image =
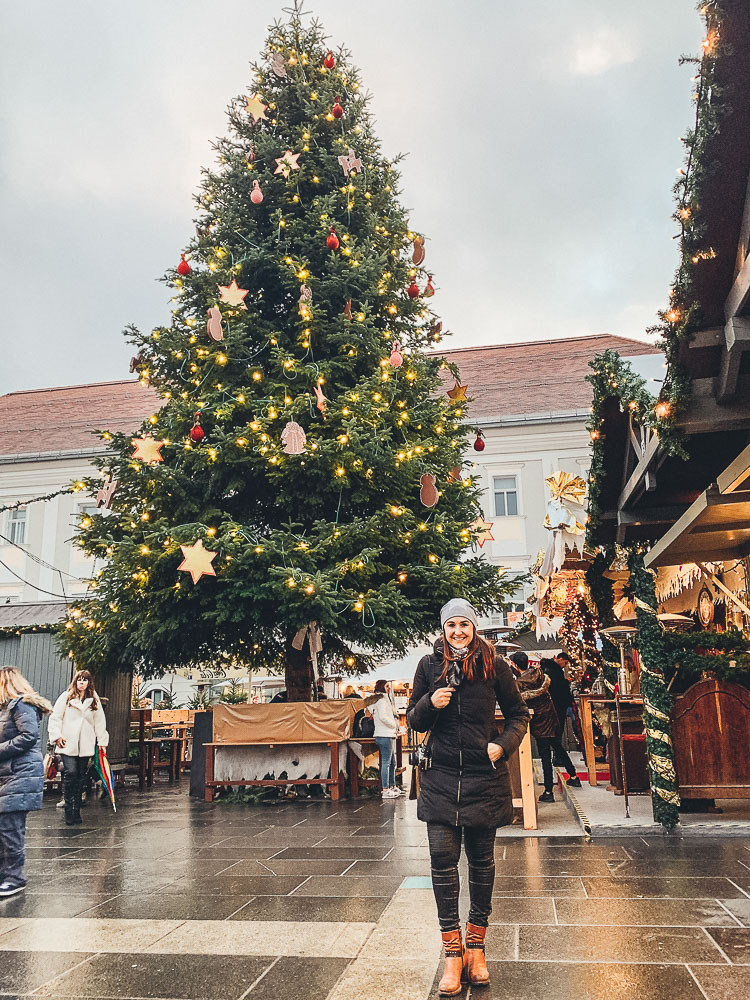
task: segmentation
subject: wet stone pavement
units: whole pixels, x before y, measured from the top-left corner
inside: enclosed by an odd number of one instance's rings
[[[415,804],[404,800],[300,801],[253,808],[191,801],[184,788],[155,787],[150,793],[122,792],[116,816],[103,801],[87,805],[82,827],[66,828],[53,800],[30,818],[26,894],[0,903],[0,997],[167,998],[177,1000],[423,1000],[435,996],[440,953],[424,828],[416,819]],[[486,1000],[614,1000],[636,997],[640,1000],[736,1000],[750,996],[750,842],[743,840],[602,839],[588,844],[581,838],[526,838],[520,835],[496,842],[497,877],[487,952],[493,983],[472,996]]]

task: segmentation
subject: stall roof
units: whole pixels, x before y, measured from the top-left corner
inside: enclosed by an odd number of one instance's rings
[[[46,602],[22,604],[10,604],[0,605],[0,628],[13,628],[56,624],[62,620],[67,604],[62,602]]]

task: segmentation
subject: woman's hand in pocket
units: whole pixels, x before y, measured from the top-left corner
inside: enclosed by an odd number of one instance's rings
[[[491,741],[487,746],[488,756],[493,764],[504,756],[504,752],[501,746]]]

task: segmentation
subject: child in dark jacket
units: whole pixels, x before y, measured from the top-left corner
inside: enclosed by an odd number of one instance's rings
[[[44,785],[43,757],[40,750],[39,725],[42,715],[52,711],[52,705],[35,692],[16,667],[4,666],[0,668],[0,898],[12,896],[23,890],[26,884],[24,876],[26,818],[29,811],[41,809]]]

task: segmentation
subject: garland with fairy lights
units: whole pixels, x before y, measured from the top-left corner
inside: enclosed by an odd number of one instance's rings
[[[685,149],[685,161],[673,190],[676,204],[673,218],[679,225],[680,260],[674,279],[668,306],[658,313],[659,322],[646,332],[661,335],[657,345],[664,352],[667,366],[664,381],[657,398],[647,391],[645,382],[615,351],[606,351],[589,363],[594,372],[586,378],[594,389],[591,414],[587,428],[590,432],[592,453],[589,499],[589,539],[595,534],[601,513],[599,498],[605,473],[604,454],[606,430],[605,407],[610,400],[618,401],[621,412],[630,412],[636,425],[653,428],[658,434],[661,447],[670,455],[687,458],[682,433],[675,422],[687,407],[691,390],[690,380],[678,363],[679,345],[690,338],[700,325],[700,308],[696,298],[694,276],[703,262],[716,256],[714,249],[705,245],[706,221],[701,211],[704,189],[716,168],[710,153],[710,144],[719,133],[720,121],[728,109],[716,80],[716,69],[727,49],[722,42],[722,23],[725,15],[722,0],[701,0],[699,7],[706,28],[701,57],[681,57],[680,64],[694,63],[698,66],[694,79],[695,124],[682,139]]]
[[[665,674],[671,662],[669,644],[657,616],[654,574],[644,567],[642,553],[633,552],[629,560],[630,578],[635,603],[638,629],[638,646],[641,662],[641,691],[644,701],[643,717],[646,740],[654,819],[669,831],[678,823],[680,803],[672,739],[671,713],[673,701],[665,682]]]

